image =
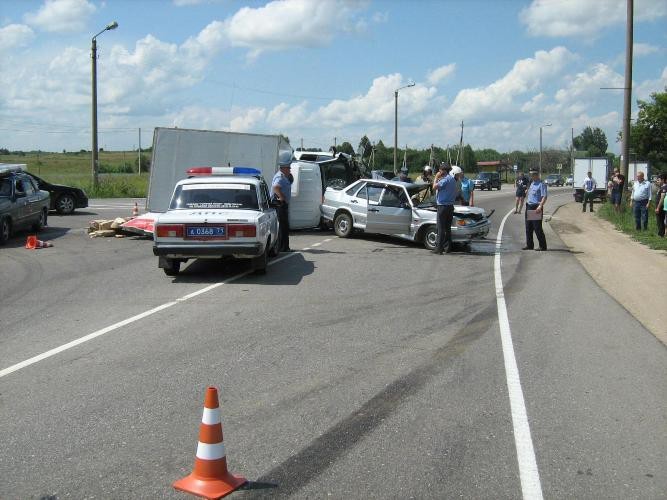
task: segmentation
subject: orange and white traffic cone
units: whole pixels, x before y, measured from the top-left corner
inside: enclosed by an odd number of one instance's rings
[[[53,247],[53,245],[51,242],[47,241],[36,240],[36,244],[35,248],[37,249],[42,248],[46,248]]]
[[[139,211],[137,202],[135,202],[134,205],[132,212],[132,217],[136,217],[139,215]]]
[[[219,499],[232,492],[247,482],[244,477],[232,475],[228,471],[223,436],[217,388],[209,386],[206,391],[205,401],[193,473],[173,483],[175,489],[210,499]]]

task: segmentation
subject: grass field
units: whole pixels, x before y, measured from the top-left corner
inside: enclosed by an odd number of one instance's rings
[[[626,206],[620,214],[615,213],[611,203],[603,203],[596,211],[597,215],[609,221],[618,229],[628,234],[634,239],[656,250],[667,250],[667,238],[662,238],[657,235],[657,224],[655,214],[655,204],[650,205],[648,215],[648,231],[636,231],[634,218],[630,207]]]
[[[148,174],[144,172],[140,175],[136,173],[137,167],[137,152],[100,151],[99,156],[99,164],[100,170],[98,187],[94,188],[92,183],[91,156],[90,152],[76,153],[26,153],[22,155],[0,155],[0,163],[18,163],[27,164],[28,171],[50,182],[79,187],[85,190],[89,198],[140,197],[146,197],[148,182]],[[150,157],[150,153],[142,154],[143,158]]]

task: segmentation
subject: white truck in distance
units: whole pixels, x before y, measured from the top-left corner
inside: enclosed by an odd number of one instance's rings
[[[604,202],[607,196],[607,183],[609,179],[609,159],[605,157],[601,158],[575,158],[574,163],[573,184],[575,201],[579,202],[583,201],[583,184],[590,170],[597,186],[594,192],[594,199],[598,199]]]

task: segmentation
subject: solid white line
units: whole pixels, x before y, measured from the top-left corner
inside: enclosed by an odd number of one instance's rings
[[[500,253],[503,231],[506,220],[515,211],[511,210],[503,219],[500,225],[497,236],[494,263],[494,273],[498,315],[501,339],[512,418],[514,434],[523,498],[527,500],[539,500],[543,498],[539,474],[522,390],[514,351],[501,274],[501,257]]]
[[[312,247],[317,247],[321,245],[323,243],[320,242],[312,244]]]
[[[234,281],[253,272],[249,270],[231,277],[221,282],[215,283],[204,288],[136,315],[74,340],[1,370],[0,371],[0,379],[19,370],[72,348],[140,320],[161,311],[226,284]],[[270,266],[298,254],[298,252],[286,254],[272,260],[267,264]]]

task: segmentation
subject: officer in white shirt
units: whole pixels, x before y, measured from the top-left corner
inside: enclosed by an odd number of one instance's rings
[[[583,199],[583,208],[582,212],[586,212],[586,205],[589,201],[590,208],[590,212],[594,212],[593,208],[593,204],[594,192],[597,186],[597,184],[594,178],[592,178],[592,172],[587,172],[587,177],[584,181],[583,186],[584,190]]]

